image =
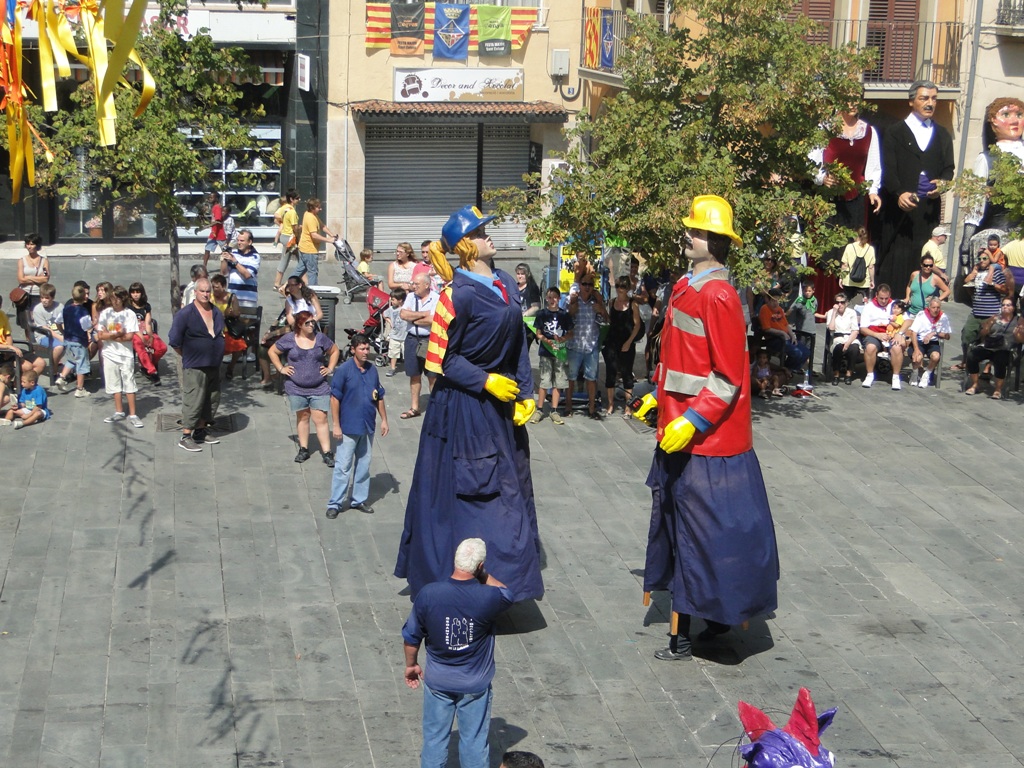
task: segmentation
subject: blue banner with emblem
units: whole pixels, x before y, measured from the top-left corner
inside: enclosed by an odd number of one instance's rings
[[[601,14],[600,53],[600,69],[614,69],[615,61],[614,14],[612,10],[602,10]]]
[[[438,2],[435,7],[433,59],[464,60],[468,59],[470,27],[470,5],[442,3]]]

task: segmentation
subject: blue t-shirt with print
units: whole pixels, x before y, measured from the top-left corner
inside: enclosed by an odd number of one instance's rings
[[[461,580],[451,578],[426,585],[417,595],[411,613],[402,630],[403,638],[409,645],[417,646],[424,641],[427,657],[423,679],[431,689],[447,693],[476,693],[487,689],[495,673],[494,654],[495,619],[514,602],[511,592],[507,588],[484,585],[475,579]]]

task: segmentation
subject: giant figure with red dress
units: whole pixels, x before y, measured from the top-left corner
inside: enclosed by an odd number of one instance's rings
[[[457,545],[466,538],[482,538],[487,546],[489,571],[509,588],[515,601],[542,597],[544,589],[540,570],[540,546],[532,484],[528,436],[524,425],[537,408],[518,290],[513,276],[493,267],[494,246],[484,228],[494,217],[484,217],[475,207],[467,206],[453,214],[443,228],[441,240],[430,244],[431,263],[448,284],[439,298],[432,323],[425,368],[438,375],[422,428],[395,574],[408,581],[413,597],[427,584],[448,578]],[[460,267],[453,271],[446,258],[448,252],[459,255]]]
[[[656,374],[658,409],[657,446],[647,482],[652,492],[652,509],[644,579],[645,603],[654,589],[672,591],[673,630],[669,647],[655,652],[662,661],[691,658],[690,619],[696,615],[708,624],[698,639],[706,640],[777,608],[778,556],[773,522],[759,464],[753,449],[750,401],[750,368],[742,308],[726,267],[730,242],[743,243],[733,230],[732,207],[721,196],[698,195],[686,220],[690,272],[673,285],[661,338],[661,356]]]

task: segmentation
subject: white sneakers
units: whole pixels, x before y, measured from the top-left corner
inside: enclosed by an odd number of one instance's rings
[[[892,380],[892,384],[891,386],[892,390],[897,391],[901,390],[901,380],[899,374],[894,374]]]
[[[862,383],[862,387],[866,388],[870,388],[874,381],[875,377],[873,372],[871,373],[867,373],[864,378]]]
[[[929,385],[931,376],[931,372],[926,370],[921,375],[918,384],[918,388],[927,388]]]

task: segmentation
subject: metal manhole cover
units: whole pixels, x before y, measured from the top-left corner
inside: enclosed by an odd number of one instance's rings
[[[159,413],[158,418],[157,427],[159,432],[177,432],[181,430],[181,413]],[[232,433],[238,431],[238,427],[235,418],[235,414],[218,415],[214,424],[210,431],[222,434]]]

